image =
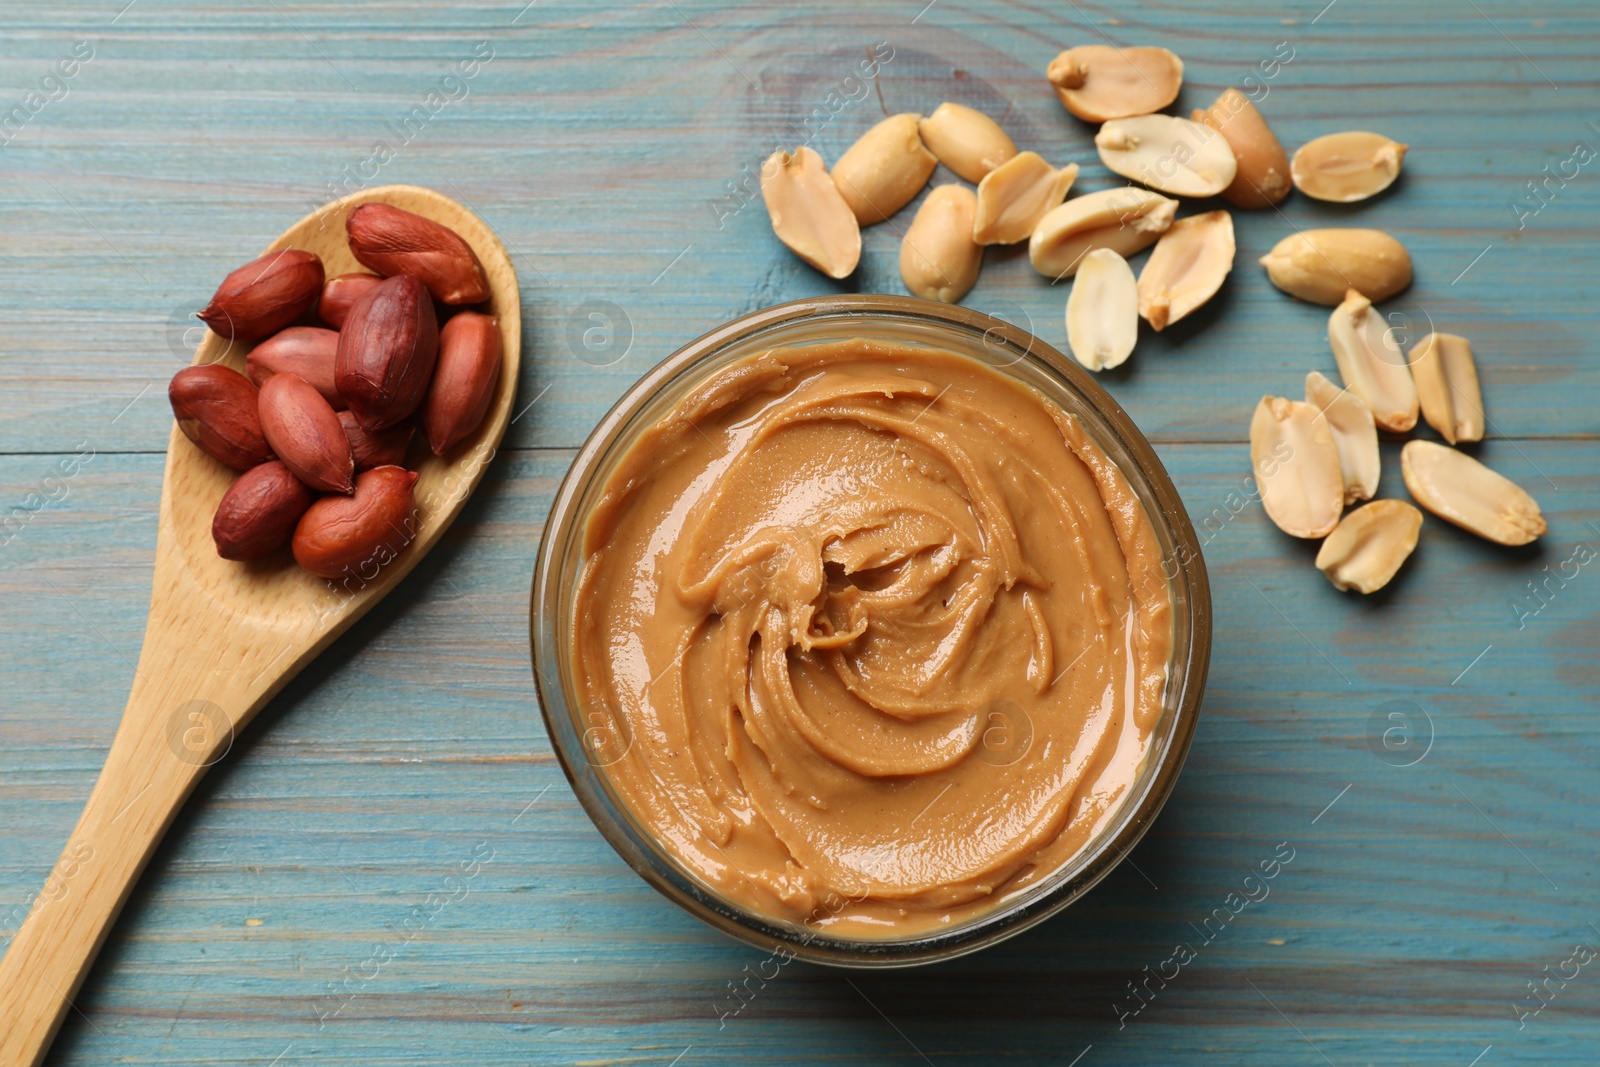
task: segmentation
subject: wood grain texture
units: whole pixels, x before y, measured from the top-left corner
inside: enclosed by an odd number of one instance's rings
[[[1561,565],[1599,544],[1600,353],[1592,323],[1600,265],[1596,161],[1534,200],[1525,185],[1600,138],[1600,89],[1592,66],[1600,13],[1578,0],[1408,5],[1365,0],[1264,5],[1132,3],[630,4],[215,3],[117,0],[8,10],[0,43],[1,105],[17,102],[81,39],[95,55],[0,151],[0,237],[10,322],[0,334],[0,502],[26,513],[0,535],[1,641],[8,699],[0,710],[0,920],[8,936],[67,839],[110,742],[149,600],[170,373],[188,359],[182,323],[222,275],[315,205],[433,90],[454,94],[370,180],[430,185],[475,207],[511,248],[524,290],[523,414],[462,517],[409,579],[278,696],[198,788],[130,902],[66,1022],[50,1063],[773,1063],[1020,1063],[1419,1064],[1590,1063],[1600,1010],[1600,972],[1590,963],[1520,1027],[1513,1006],[1600,932],[1595,565]],[[992,111],[1022,146],[1083,167],[1075,192],[1109,187],[1085,128],[1063,112],[1041,75],[1058,48],[1103,40],[1172,46],[1187,62],[1181,114],[1293,48],[1259,105],[1288,146],[1343,128],[1374,128],[1412,145],[1401,181],[1371,205],[1346,209],[1293,197],[1278,212],[1236,214],[1239,266],[1213,305],[1141,345],[1106,384],[1156,443],[1207,542],[1218,632],[1207,701],[1187,769],[1155,829],[1108,881],[1040,930],[962,962],[903,974],[851,976],[790,963],[737,1013],[730,989],[763,963],[660,900],[611,853],[572,798],[542,736],[527,663],[526,594],[544,511],[575,446],[625,385],[678,345],[738,312],[836,288],[777,245],[757,196],[729,192],[836,91],[875,41],[895,47],[878,78],[888,110],[929,110],[946,97]],[[1491,426],[1478,455],[1538,497],[1551,531],[1534,549],[1501,550],[1428,518],[1417,555],[1385,594],[1340,596],[1254,506],[1243,506],[1248,414],[1263,391],[1297,393],[1307,369],[1333,373],[1322,310],[1275,292],[1253,261],[1286,234],[1315,225],[1374,225],[1401,237],[1417,262],[1416,286],[1383,308],[1418,337],[1432,325],[1473,339]],[[1062,343],[1064,293],[1035,276],[1022,253],[993,250],[968,301]],[[1283,841],[1295,858],[1208,942],[1205,921]],[[830,162],[881,113],[874,93],[811,125]],[[899,293],[894,231],[867,230],[858,289]],[[1160,970],[1180,940],[1199,951],[1138,1013],[1128,985]],[[1423,759],[1381,744],[1392,712],[1406,717]],[[1395,443],[1386,443],[1380,496],[1402,495]],[[494,50],[473,78],[443,86],[482,41]]]
[[[234,739],[281,687],[397,586],[444,534],[483,475],[511,418],[520,358],[520,298],[516,276],[504,249],[480,219],[456,202],[423,188],[393,185],[351,194],[293,224],[265,250],[269,253],[290,248],[315,253],[334,277],[358,266],[346,238],[346,218],[359,205],[382,202],[450,227],[476,252],[489,293],[481,305],[502,331],[502,375],[481,425],[443,455],[432,455],[417,441],[408,460],[415,470],[404,542],[371,554],[330,583],[296,566],[285,548],[245,566],[221,558],[213,541],[211,517],[238,474],[192,445],[175,425],[169,438],[161,496],[149,616],[127,704],[103,770],[60,859],[0,962],[0,1062],[30,1067],[41,1061],[79,986],[148,860],[199,778],[228,752]],[[220,364],[242,373],[252,346],[208,333],[196,351],[196,364]],[[74,474],[85,460],[74,456]]]

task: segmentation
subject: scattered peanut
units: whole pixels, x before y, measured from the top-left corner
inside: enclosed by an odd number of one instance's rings
[[[859,261],[861,246],[860,223],[830,176],[819,154],[804,145],[791,154],[780,150],[767,159],[761,168],[761,189],[775,235],[804,261],[831,278],[841,279],[853,272]]]
[[[1456,449],[1429,441],[1411,440],[1401,451],[1402,474],[1408,489],[1420,505],[1441,518],[1486,539],[1511,547],[1529,543],[1545,533],[1548,528],[1536,501],[1520,486]]]
[[[1167,49],[1156,47],[1119,48],[1106,45],[1085,45],[1061,52],[1048,65],[1047,76],[1065,108],[1076,117],[1091,122],[1101,122],[1153,113],[1171,104],[1181,88],[1184,68],[1182,61]]]
[[[1035,152],[1021,152],[987,174],[978,185],[973,239],[983,245],[1016,243],[1027,239],[1045,215],[1063,202],[1079,171],[1077,164],[1069,164],[1059,169],[1053,167]]]
[[[1423,417],[1449,444],[1480,441],[1483,437],[1485,420],[1479,383],[1470,343],[1466,338],[1453,334],[1433,332],[1423,338],[1410,352],[1411,368]]]
[[[911,201],[923,188],[939,162],[924,144],[918,130],[921,116],[915,113],[903,113],[886,118],[864,133],[835,163],[830,174],[838,191],[862,227],[884,221]]]
[[[1351,289],[1329,318],[1328,337],[1345,386],[1365,401],[1379,427],[1394,432],[1406,432],[1415,425],[1418,415],[1418,394],[1405,358],[1384,319],[1373,311],[1371,300]]]
[[[1290,163],[1284,149],[1255,105],[1236,89],[1229,88],[1207,110],[1195,109],[1191,115],[1193,121],[1202,123],[1221,134],[1233,151],[1236,164],[1236,177],[1221,195],[1235,206],[1246,209],[1265,208],[1281,202],[1291,192]]]
[[[1305,400],[1320,410],[1328,423],[1338,453],[1346,504],[1371,499],[1377,488],[1381,469],[1378,437],[1372,412],[1362,399],[1352,391],[1340,388],[1319,372],[1311,371],[1305,379]]]
[[[963,185],[947,184],[934,188],[918,210],[902,241],[899,262],[902,280],[911,294],[927,299],[950,303],[960,302],[976,281],[982,263],[983,247],[972,238],[978,203],[977,196]]]
[[[1404,501],[1386,499],[1372,502],[1347,514],[1323,543],[1314,563],[1339,590],[1369,594],[1385,586],[1414,551],[1423,519],[1421,511]]]
[[[1094,371],[1118,366],[1126,360],[1135,346],[1138,328],[1137,289],[1132,270],[1121,255],[1109,248],[1098,248],[1087,253],[1080,264],[1067,301],[1065,314],[1068,340],[1074,358],[1087,369]]]
[[[1387,234],[1373,229],[1323,229],[1299,232],[1283,239],[1260,261],[1273,284],[1281,290],[1308,302],[1332,306],[1339,304],[1348,290],[1354,289],[1367,295],[1374,301],[1382,301],[1404,290],[1412,280],[1412,262],[1403,244]]]
[[[1354,131],[1327,135],[1307,143],[1296,152],[1291,163],[1291,174],[1294,185],[1304,194],[1318,200],[1341,203],[1357,202],[1371,197],[1389,187],[1399,175],[1403,158],[1408,146],[1376,133]]]
[[[1257,406],[1250,427],[1251,460],[1264,509],[1273,522],[1286,533],[1301,538],[1323,538],[1336,527],[1343,507],[1344,495],[1338,454],[1327,421],[1315,405],[1265,395]]]
[[[959,104],[944,102],[918,125],[921,138],[929,150],[956,175],[969,182],[977,184],[992,171],[1016,155],[1017,149],[1013,141],[993,119],[979,111]]]
[[[1209,300],[1219,289],[1232,267],[1235,254],[1235,243],[1232,219],[1228,212],[1219,210],[1175,221],[1159,239],[1138,278],[1139,313],[1158,333],[1170,323],[1180,320]]]
[[[1146,248],[1171,226],[1178,202],[1142,188],[1125,187],[1087,194],[1071,199],[1047,213],[1035,229],[1029,241],[1029,260],[1036,271],[1053,279],[1071,276],[1086,253],[1097,248],[1108,248],[1126,257]]]
[[[1200,123],[1160,114],[1107,121],[1094,138],[1101,161],[1115,173],[1170,195],[1200,197],[1217,195],[1230,186],[1237,174],[1237,165],[1231,145],[1221,134]]]

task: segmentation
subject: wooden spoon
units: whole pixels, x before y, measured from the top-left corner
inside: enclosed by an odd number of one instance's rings
[[[453,229],[472,246],[484,267],[492,294],[486,310],[499,317],[505,359],[496,398],[482,427],[443,458],[433,456],[418,432],[407,464],[418,470],[416,539],[385,566],[338,584],[312,576],[295,565],[286,550],[252,565],[219,559],[211,537],[211,514],[236,474],[202,452],[174,427],[169,443],[160,509],[152,595],[143,646],[128,702],[101,775],[58,863],[0,964],[0,1065],[38,1065],[94,958],[147,861],[206,768],[224,757],[235,734],[298,672],[389,592],[440,538],[481,478],[508,424],[518,376],[521,330],[519,289],[509,256],[488,225],[460,204],[427,189],[396,185],[365,190],[328,205],[294,225],[265,251],[294,247],[319,254],[329,276],[363,269],[347,247],[345,219],[361,203],[379,201],[431,218]],[[196,352],[195,363],[223,362],[242,371],[247,347],[208,333]]]

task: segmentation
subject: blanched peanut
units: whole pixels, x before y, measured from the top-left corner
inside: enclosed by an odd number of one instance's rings
[[[1084,45],[1061,52],[1048,65],[1047,77],[1065,108],[1073,115],[1086,121],[1099,122],[1154,113],[1172,103],[1181,88],[1184,68],[1180,58],[1166,49],[1157,47],[1118,48],[1106,45]]]
[[[963,185],[947,184],[933,189],[917,212],[902,242],[899,263],[902,280],[913,295],[947,303],[959,302],[977,280],[983,257],[983,247],[973,240],[973,225],[977,207],[977,196]]]
[[[1138,279],[1139,312],[1157,332],[1200,307],[1216,293],[1231,270],[1236,252],[1232,220],[1228,212],[1219,210],[1175,221],[1158,241]]]
[[[937,165],[937,160],[924,144],[918,131],[921,116],[915,113],[903,113],[886,118],[867,131],[838,159],[831,172],[835,186],[862,226],[882,222],[916,197]]]
[[[920,135],[927,148],[947,167],[962,179],[977,184],[993,170],[1016,155],[1017,149],[1013,141],[992,118],[974,109],[946,101],[919,123]]]
[[[1016,243],[1027,239],[1045,214],[1062,203],[1079,171],[1077,164],[1071,164],[1059,169],[1052,167],[1035,152],[1022,152],[986,175],[979,184],[977,192],[978,205],[973,237],[982,245]]]
[[[1220,195],[1239,208],[1252,209],[1272,206],[1286,198],[1292,189],[1289,159],[1282,146],[1255,105],[1236,89],[1229,88],[1208,109],[1192,111],[1191,118],[1220,133],[1228,143],[1235,157],[1236,173],[1234,180]]]
[[[859,263],[861,244],[859,222],[830,177],[819,154],[804,145],[792,153],[778,151],[766,160],[761,169],[761,190],[776,236],[805,262],[836,280],[848,276]]]
[[[1338,589],[1370,594],[1386,585],[1415,549],[1423,517],[1418,509],[1402,500],[1386,499],[1372,502],[1346,515],[1321,546],[1314,563]]]

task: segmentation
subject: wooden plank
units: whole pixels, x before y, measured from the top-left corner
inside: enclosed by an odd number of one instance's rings
[[[1092,1043],[1106,1059],[1144,1062],[1193,1055],[1197,1026],[1208,1058],[1291,1063],[1300,1040],[1248,986],[1253,981],[1336,1063],[1404,1043],[1406,1063],[1457,1063],[1462,1049],[1523,1042],[1549,1063],[1586,1046],[1597,1003],[1579,984],[1519,1035],[1509,1005],[1586,934],[1599,815],[1593,801],[1594,609],[1586,570],[1520,630],[1513,609],[1533,565],[1429,519],[1418,556],[1381,605],[1337,594],[1253,505],[1208,529],[1218,637],[1204,719],[1179,789],[1151,836],[1103,887],[1040,931],[951,967],[851,980],[936,1062],[993,1062],[995,1043],[1019,1059]],[[257,1058],[429,1061],[439,1047],[470,1050],[475,1062],[561,1062],[682,1052],[716,1062],[815,1062],[820,1039],[808,1019],[844,1017],[828,1055],[852,1063],[909,1055],[899,1039],[839,974],[794,963],[736,1017],[725,985],[760,960],[664,903],[620,863],[589,825],[554,765],[531,699],[522,618],[533,546],[566,452],[508,452],[435,558],[275,702],[205,784],[131,904],[82,1005],[94,1023],[68,1026],[62,1062]],[[12,700],[0,715],[0,786],[9,810],[27,810],[0,853],[0,900],[18,902],[41,881],[96,772],[138,642],[159,472],[157,457],[102,456],[72,483],[73,493],[8,544],[7,599],[30,623],[5,631]],[[1536,562],[1566,559],[1575,543],[1596,544],[1586,442],[1493,443],[1488,458],[1542,493],[1552,531]],[[1230,512],[1245,466],[1238,445],[1173,445],[1162,451],[1195,516]],[[1262,899],[1204,943],[1194,931],[1285,840],[1295,852]],[[1398,700],[1433,746],[1414,767],[1374,755],[1374,717]],[[1193,942],[1199,958],[1120,1032],[1116,1012],[1135,1006],[1124,986],[1168,958],[1176,941]],[[0,462],[9,492],[33,479],[40,456]],[[427,922],[409,916],[438,892],[454,898]]]
[[[8,11],[0,67],[8,107],[83,39],[95,56],[0,152],[0,234],[9,318],[0,336],[0,503],[31,513],[0,536],[0,647],[8,699],[0,710],[0,939],[42,883],[91,786],[125,697],[145,613],[167,411],[161,390],[185,351],[172,317],[312,205],[484,40],[495,50],[463,97],[430,118],[376,180],[426,183],[470,201],[516,250],[528,319],[522,415],[478,497],[418,572],[269,707],[203,785],[134,897],[64,1031],[52,1063],[416,1063],[1324,1063],[1588,1063],[1600,1002],[1591,965],[1520,1026],[1513,1007],[1581,941],[1598,948],[1594,567],[1561,564],[1600,546],[1594,455],[1600,358],[1591,323],[1599,236],[1592,162],[1516,229],[1526,183],[1600,137],[1593,55],[1600,13],[1580,0],[1435,8],[1353,0],[1268,7],[987,3],[760,5],[335,5],[120,1]],[[1082,126],[1063,114],[1039,76],[1057,48],[1102,39],[1176,46],[1189,70],[1181,107],[1205,104],[1288,42],[1293,54],[1261,105],[1289,145],[1338,128],[1376,127],[1414,146],[1397,189],[1362,209],[1288,201],[1282,213],[1239,215],[1239,266],[1215,309],[1153,338],[1106,384],[1156,442],[1201,530],[1215,589],[1217,637],[1204,717],[1178,790],[1151,834],[1101,887],[1044,928],[950,966],[877,976],[788,964],[735,1015],[730,989],[763,960],[668,905],[620,862],[585,818],[552,758],[528,683],[526,600],[537,536],[572,449],[626,385],[670,350],[734,314],[836,287],[795,262],[772,238],[760,203],[721,199],[851,75],[868,43],[894,45],[879,80],[888,109],[930,109],[946,96],[994,111],[1026,148],[1083,164],[1080,191],[1110,185]],[[1508,552],[1428,519],[1418,554],[1390,591],[1364,600],[1338,594],[1245,497],[1247,415],[1262,391],[1295,393],[1306,369],[1331,371],[1322,310],[1287,300],[1249,262],[1294,227],[1375,224],[1405,239],[1418,263],[1417,286],[1385,309],[1474,338],[1494,430],[1479,454],[1539,497],[1552,527],[1538,547]],[[992,253],[970,302],[1062,342],[1063,297],[1013,252]],[[831,160],[881,112],[873,94],[819,123],[814,144]],[[894,231],[867,231],[860,290],[899,292]],[[1295,850],[1262,899],[1220,924],[1214,915],[1281,842]],[[1139,1012],[1128,985],[1162,969],[1180,940],[1198,952]],[[590,311],[612,316],[612,345],[585,348]],[[1404,495],[1389,442],[1381,495]]]
[[[699,8],[690,27],[670,6],[598,15],[559,5],[535,8],[513,28],[509,6],[462,15],[416,10],[372,25],[319,6],[264,6],[243,17],[201,4],[137,6],[112,28],[36,10],[3,68],[21,83],[41,75],[77,34],[100,43],[65,98],[41,111],[0,156],[0,253],[10,262],[12,326],[0,340],[0,386],[15,405],[0,426],[0,449],[61,449],[71,434],[94,433],[108,450],[161,448],[167,412],[158,392],[183,352],[182,313],[202,304],[218,277],[327,195],[327,183],[361,162],[483,40],[495,56],[378,171],[380,178],[435,186],[476,203],[518,252],[530,305],[524,396],[543,395],[536,416],[517,424],[512,444],[573,447],[623,387],[645,368],[712,325],[756,307],[838,288],[898,292],[897,235],[889,225],[868,230],[861,273],[841,287],[800,265],[773,239],[759,201],[721,199],[855,71],[865,45],[884,39],[896,50],[879,75],[887,106],[927,110],[949,95],[1003,114],[1020,144],[1083,166],[1080,191],[1114,184],[1091,150],[1092,129],[1065,115],[1038,75],[1058,45],[1085,37],[1077,15],[1011,5],[976,10],[943,0],[913,25],[897,10],[835,8],[821,37],[811,17]],[[1293,59],[1262,87],[1264,109],[1288,145],[1352,124],[1378,125],[1413,146],[1403,181],[1375,204],[1354,209],[1292,199],[1281,211],[1240,216],[1238,272],[1213,311],[1141,344],[1141,356],[1108,382],[1155,439],[1241,439],[1253,399],[1311,362],[1328,363],[1323,311],[1279,295],[1252,261],[1296,227],[1372,224],[1400,235],[1417,258],[1418,284],[1388,310],[1472,336],[1482,356],[1494,423],[1504,435],[1594,434],[1600,425],[1579,403],[1600,377],[1586,326],[1597,260],[1596,185],[1584,169],[1518,232],[1514,205],[1546,164],[1560,165],[1578,139],[1600,147],[1588,45],[1600,20],[1578,2],[1552,8],[1541,28],[1519,19],[1515,46],[1469,8],[1451,19],[1398,19],[1382,5],[1343,0],[1320,21],[1138,10],[1101,30],[1129,43],[1182,40],[1190,79],[1179,106],[1202,105],[1292,48]],[[1063,297],[1012,251],[995,252],[971,303],[1064,342]],[[872,95],[812,124],[819,150],[834,159],[880,112]],[[595,309],[615,317],[613,342],[592,353],[581,341]],[[1531,65],[1569,88],[1553,92]]]

